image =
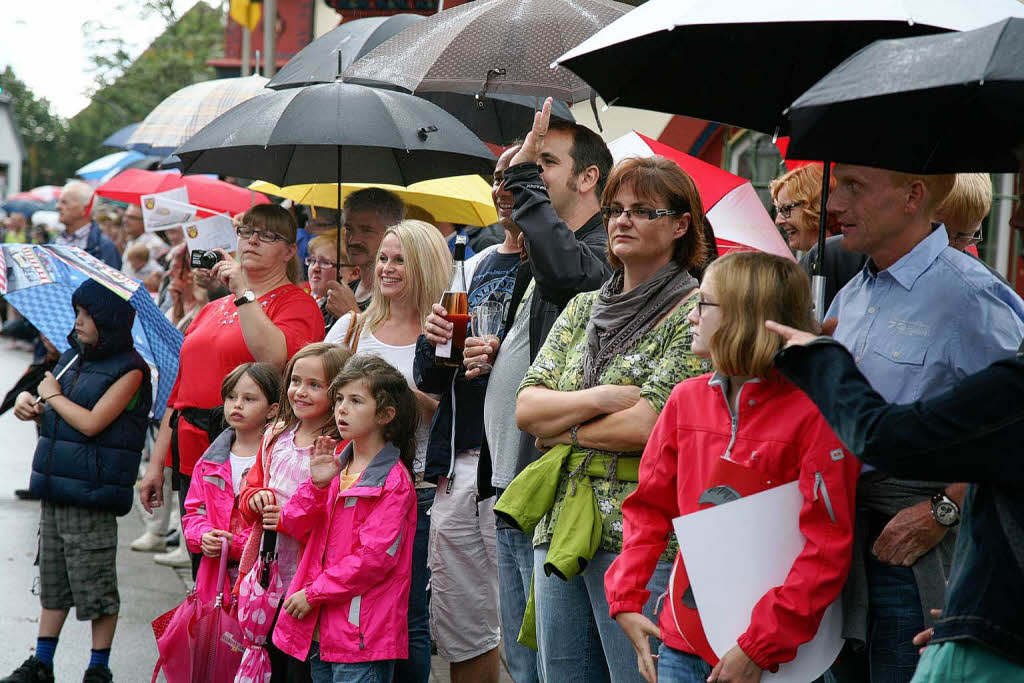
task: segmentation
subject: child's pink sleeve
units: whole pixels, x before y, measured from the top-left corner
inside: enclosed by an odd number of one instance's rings
[[[193,553],[201,553],[201,540],[204,533],[214,530],[214,526],[210,523],[206,501],[203,497],[203,481],[201,476],[194,476],[191,480],[190,486],[185,499],[185,514],[181,520],[183,530],[188,548]]]

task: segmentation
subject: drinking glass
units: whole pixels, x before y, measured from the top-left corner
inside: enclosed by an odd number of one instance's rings
[[[495,301],[485,301],[474,308],[471,313],[471,328],[473,337],[483,340],[490,338],[496,339],[500,332],[503,321],[504,307],[502,303]],[[493,367],[485,361],[476,361],[467,369],[478,369],[488,373]]]

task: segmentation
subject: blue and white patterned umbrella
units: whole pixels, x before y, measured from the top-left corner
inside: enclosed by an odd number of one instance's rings
[[[129,302],[136,312],[132,333],[136,349],[148,363],[153,373],[154,398],[153,418],[161,419],[177,375],[178,363],[183,336],[165,317],[142,285],[76,247],[52,245],[4,244],[0,246],[0,294],[62,352],[69,348],[68,335],[73,329],[75,315],[71,303],[73,291],[88,278],[94,279]]]
[[[101,181],[136,162],[143,160],[145,155],[137,151],[129,150],[127,151],[117,152],[98,158],[75,171],[76,176],[87,181]]]

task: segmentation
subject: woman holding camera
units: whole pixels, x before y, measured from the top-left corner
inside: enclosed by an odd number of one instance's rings
[[[167,406],[146,475],[140,485],[140,500],[147,511],[162,504],[163,465],[172,466],[175,490],[187,491],[194,465],[220,430],[222,420],[211,411],[222,403],[219,391],[221,378],[240,364],[255,361],[270,362],[281,369],[292,355],[308,343],[319,341],[324,337],[323,319],[312,297],[294,284],[299,274],[295,242],[297,227],[289,212],[275,205],[265,204],[250,208],[236,225],[238,240],[235,259],[222,250],[215,250],[220,257],[211,270],[212,277],[222,283],[231,293],[204,306],[187,330],[180,354],[178,375]]]

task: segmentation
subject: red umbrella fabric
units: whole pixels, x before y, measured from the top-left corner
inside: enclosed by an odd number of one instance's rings
[[[135,204],[141,203],[141,196],[183,187],[187,188],[190,203],[217,213],[227,212],[233,215],[246,212],[252,205],[270,203],[269,199],[264,195],[230,183],[206,176],[194,175],[181,176],[175,173],[128,169],[96,188],[95,192],[98,196],[117,201]]]
[[[748,180],[634,131],[610,143],[609,148],[616,163],[627,157],[662,156],[675,162],[695,180],[706,214],[713,227],[719,254],[723,255],[734,250],[757,250],[775,254],[793,260],[793,255],[751,184]]]

